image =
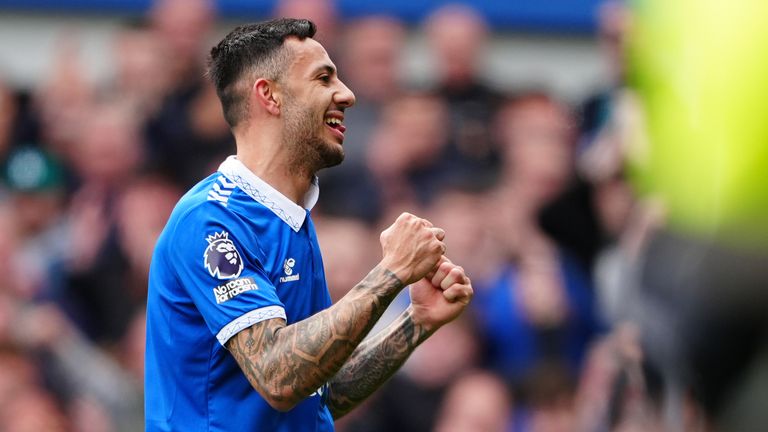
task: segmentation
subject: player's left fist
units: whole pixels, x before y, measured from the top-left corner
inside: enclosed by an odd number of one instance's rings
[[[459,302],[465,304],[469,304],[474,294],[470,279],[465,273],[463,268],[451,262],[447,257],[443,256],[439,262],[434,272],[429,274],[428,276],[433,286],[442,290],[443,297],[450,303]]]
[[[465,273],[463,268],[454,264],[443,256],[435,268],[424,278],[410,286],[411,305],[410,309],[414,321],[434,330],[458,317],[464,310],[470,302],[474,293],[470,279]]]

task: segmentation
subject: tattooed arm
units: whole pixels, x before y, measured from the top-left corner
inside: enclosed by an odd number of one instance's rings
[[[441,326],[459,316],[469,302],[473,294],[471,282],[460,267],[454,265],[445,257],[431,280],[423,279],[410,287],[412,305],[385,330],[361,344],[329,384],[329,408],[334,418],[340,418],[358,405],[390,378],[403,364],[415,349]]]
[[[334,418],[337,419],[349,412],[377,389],[393,375],[402,365],[417,346],[431,335],[434,330],[430,331],[425,326],[414,323],[410,309],[408,309],[383,331],[362,343],[339,372],[329,384],[329,408]]]
[[[338,371],[370,330],[392,300],[405,285],[421,278],[436,265],[445,249],[442,240],[444,233],[427,222],[412,215],[404,214],[380,236],[385,259],[335,305],[302,321],[288,325],[281,319],[266,320],[241,331],[226,343],[226,347],[232,354],[251,384],[273,408],[283,411],[290,409],[331,379]]]
[[[315,391],[334,375],[369,331],[392,300],[404,285],[392,272],[377,267],[335,305],[309,318],[289,326],[281,319],[266,320],[241,331],[227,343],[227,347],[235,358],[251,384],[277,410],[288,410]]]

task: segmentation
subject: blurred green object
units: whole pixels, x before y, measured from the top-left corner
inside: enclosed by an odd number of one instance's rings
[[[721,0],[635,0],[633,6],[633,17],[629,40],[629,67],[628,84],[639,96],[641,117],[645,125],[643,133],[634,136],[636,141],[643,141],[642,158],[632,161],[633,180],[641,193],[659,196],[667,207],[670,228],[728,243],[765,248],[768,244],[768,0],[726,2]]]
[[[3,180],[9,189],[16,192],[31,193],[53,191],[60,189],[63,185],[64,180],[62,167],[52,156],[35,146],[24,146],[13,151],[8,157],[3,170]]]

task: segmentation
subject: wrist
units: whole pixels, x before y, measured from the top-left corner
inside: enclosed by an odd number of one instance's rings
[[[427,338],[440,328],[443,324],[430,319],[426,309],[412,304],[404,312],[407,318],[412,322],[414,326],[423,329],[423,339],[418,342],[420,342]]]
[[[404,287],[409,284],[410,273],[405,269],[402,268],[394,263],[390,262],[385,256],[381,261],[377,267],[390,274],[395,278],[396,278],[400,285]]]

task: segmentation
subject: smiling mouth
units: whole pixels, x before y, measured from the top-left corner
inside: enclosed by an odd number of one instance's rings
[[[325,125],[330,129],[331,129],[335,136],[337,136],[343,142],[345,129],[347,128],[343,124],[343,119],[335,116],[329,116],[324,119]]]

